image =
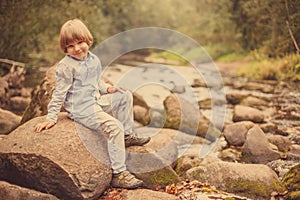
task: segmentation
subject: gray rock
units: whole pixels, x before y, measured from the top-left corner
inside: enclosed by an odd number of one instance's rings
[[[0,181],[0,199],[3,200],[59,200],[58,198],[50,194],[47,194],[43,193],[33,190],[15,185],[2,181]]]
[[[255,124],[249,121],[242,121],[244,122],[239,122],[225,126],[223,133],[224,136],[229,146],[230,145],[237,146],[241,146],[244,144],[248,130],[254,126]]]
[[[282,192],[286,190],[284,186],[282,185],[275,172],[265,165],[259,164],[246,164],[227,162],[221,161],[215,158],[210,157],[206,157],[200,164],[200,166],[191,169],[187,171],[189,179],[195,179],[205,183],[206,182],[214,186],[218,189],[258,200],[270,199],[271,193],[272,191]]]
[[[151,141],[143,146],[146,147],[144,148],[151,149],[151,153],[154,154],[158,155],[166,165],[171,165],[177,160],[178,156],[178,146],[184,142],[183,138],[186,134],[175,130],[169,129],[150,128],[148,127],[143,127],[135,129],[135,133],[140,136],[143,137],[147,136],[151,137]],[[180,144],[176,141],[181,140]]]
[[[205,117],[203,113],[194,105],[186,100],[175,94],[171,94],[164,100],[164,104],[166,111],[166,119],[165,128],[170,128],[178,130],[194,135],[200,136],[208,139],[209,140],[214,141],[220,136],[220,131],[216,128],[214,126],[207,117]]]
[[[287,152],[292,144],[292,143],[289,139],[289,138],[284,136],[278,135],[267,135],[267,138],[269,142],[277,146],[278,150],[282,152]]]
[[[265,164],[270,161],[277,160],[275,159],[280,159],[281,157],[280,153],[272,149],[272,147],[268,141],[264,133],[259,127],[260,126],[255,126],[249,130],[247,134],[246,140],[243,146],[242,156],[242,160],[248,163],[254,163]]]
[[[288,199],[295,200],[296,200],[300,199],[300,192],[299,194],[300,188],[300,184],[299,186],[300,178],[300,164],[299,164],[295,166],[287,173],[286,173],[282,180],[282,181],[288,189],[289,193],[288,195]]]
[[[274,132],[278,129],[277,125],[270,122],[262,124],[259,125],[262,130],[266,133],[276,133]]]
[[[151,120],[149,124],[150,127],[155,127],[160,128],[164,127],[165,121],[166,121],[165,112],[164,110],[163,110],[152,108],[149,110],[150,114],[150,118]]]
[[[174,195],[169,194],[164,192],[156,191],[145,189],[138,189],[134,190],[123,190],[119,192],[117,191],[111,190],[113,191],[108,191],[108,194],[104,197],[100,199],[105,199],[126,200],[178,200],[178,198]]]
[[[150,115],[148,109],[147,109],[144,107],[138,106],[140,105],[135,105],[133,108],[134,119],[138,122],[142,124],[142,125],[146,125],[149,124],[150,120]]]
[[[275,89],[275,87],[271,85],[259,83],[253,82],[247,82],[239,88],[249,90],[255,90],[260,91],[266,93],[273,93]]]
[[[230,92],[232,93],[227,93],[226,95],[226,99],[228,103],[235,105],[240,103],[242,100],[248,96],[248,94],[243,94],[239,92]]]
[[[146,147],[140,146],[131,146],[126,149],[127,155],[126,163],[128,170],[135,174],[139,179],[143,180],[145,187],[150,188],[154,188],[158,185],[163,187],[170,184],[179,182],[180,178],[179,177],[168,162],[167,164],[162,157],[151,149]]]
[[[95,199],[100,196],[109,185],[111,178],[111,170],[106,159],[101,162],[94,157],[87,149],[82,140],[80,140],[79,135],[88,137],[90,133],[88,129],[79,125],[76,127],[73,121],[67,118],[66,113],[61,113],[57,124],[50,129],[39,133],[34,133],[34,126],[38,123],[44,121],[44,117],[39,117],[31,120],[16,129],[0,141],[0,179],[8,181],[17,185],[21,185],[25,187],[32,188],[38,191],[52,194],[61,199],[70,199],[74,200],[89,199]],[[107,157],[107,152],[101,151],[97,154],[104,154],[103,157]]]
[[[257,109],[251,107],[239,105],[236,105],[234,109],[233,120],[234,122],[245,121],[251,121],[255,123],[262,123],[264,120],[264,113],[261,111]]]
[[[240,161],[241,153],[241,152],[236,149],[228,148],[226,149],[225,149],[220,152],[218,156],[221,160],[226,161],[232,162],[236,162]]]
[[[21,117],[9,111],[5,110],[4,110],[0,108],[0,134],[7,134],[11,132],[13,130],[20,124],[21,118]]]
[[[300,145],[294,144],[289,147],[289,151],[287,153],[287,158],[290,160],[300,161]]]
[[[11,110],[16,113],[25,111],[26,108],[29,104],[31,100],[30,98],[27,98],[19,96],[14,96],[16,97],[11,97],[10,99],[9,106],[9,110]]]
[[[251,107],[258,107],[258,108],[267,106],[268,104],[268,102],[264,100],[260,99],[256,97],[250,96],[247,97],[240,102],[241,105],[243,105]]]

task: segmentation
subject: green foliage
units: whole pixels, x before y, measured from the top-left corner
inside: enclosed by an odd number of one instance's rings
[[[238,73],[239,75],[248,77],[256,79],[282,80],[289,81],[300,81],[300,55],[296,54],[292,54],[286,56],[282,58],[271,59],[267,58],[263,58],[255,59],[247,66],[239,69]]]
[[[134,28],[143,27],[159,27],[168,28],[185,34],[198,42],[213,59],[221,58],[221,60],[230,61],[240,58],[240,54],[249,51],[256,52],[267,57],[282,57],[296,50],[294,42],[291,38],[291,32],[295,38],[296,43],[300,41],[300,1],[292,0],[200,0],[166,0],[162,1],[158,0],[145,1],[141,0],[58,0],[41,1],[30,0],[1,0],[0,5],[0,25],[2,29],[0,44],[0,57],[27,63],[32,66],[41,66],[41,61],[47,66],[52,65],[64,55],[59,48],[58,37],[61,25],[68,19],[79,18],[85,22],[94,36],[94,46],[109,37],[120,32]],[[299,67],[295,64],[294,67],[282,67],[282,72],[287,71],[289,77],[298,80],[292,73],[297,72]],[[199,50],[192,49],[187,52],[181,52],[189,59],[199,58]],[[255,75],[270,78],[276,78],[285,79],[274,74],[277,70],[272,70],[270,74]],[[161,53],[159,56],[177,60],[179,56],[175,56],[168,53]],[[289,21],[289,28],[285,22]],[[203,54],[205,60],[208,56]]]
[[[234,53],[230,53],[223,56],[220,56],[217,60],[221,62],[230,63],[230,62],[239,61],[244,59],[248,56],[244,53],[232,52]]]
[[[290,36],[289,29],[293,34],[296,41],[300,42],[300,29],[299,25],[300,21],[300,1],[292,0],[269,0],[265,1],[257,0],[235,0],[232,9],[233,15],[237,25],[237,29],[241,36],[241,43],[244,49],[249,50],[261,49],[264,53],[270,57],[284,56],[287,53],[296,52],[295,46]],[[288,27],[286,22],[290,25]]]
[[[158,52],[155,52],[151,53],[150,57],[157,58],[162,58],[168,60],[172,60],[177,61],[181,63],[186,63],[187,61],[185,59],[178,55],[174,53],[167,51],[162,51]]]

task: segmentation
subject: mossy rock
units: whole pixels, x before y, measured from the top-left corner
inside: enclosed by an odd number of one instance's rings
[[[200,165],[200,161],[199,157],[194,156],[190,155],[186,155],[181,157],[177,160],[176,168],[175,166],[175,171],[179,176],[180,177],[185,179],[187,178],[186,171],[192,168],[197,167]]]
[[[288,197],[288,199],[292,200],[296,200],[300,199],[300,164],[299,164],[295,166],[290,170],[290,171],[285,174],[282,180],[283,184],[285,185],[289,192]]]
[[[275,191],[283,193],[285,189],[280,183],[281,182],[274,181],[269,185],[265,183],[260,181],[240,180],[235,180],[229,179],[231,180],[226,180],[225,183],[227,190],[231,192],[232,193],[236,193],[244,195],[248,197],[254,198],[257,199],[266,199],[270,198],[270,191],[275,190]]]

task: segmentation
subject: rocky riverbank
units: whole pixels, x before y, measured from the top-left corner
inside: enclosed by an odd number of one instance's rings
[[[7,182],[1,182],[0,191],[10,199],[16,199],[23,195],[30,199],[39,191],[39,199],[45,199],[44,193],[50,193],[47,198],[74,199],[210,199],[299,199],[297,182],[299,178],[300,144],[300,112],[299,91],[288,83],[272,81],[253,81],[238,77],[221,66],[222,84],[206,85],[205,76],[214,76],[213,72],[209,73],[209,67],[204,66],[208,75],[202,76],[192,66],[164,66],[148,63],[129,62],[114,64],[106,69],[103,75],[114,84],[127,86],[134,91],[134,112],[138,134],[152,136],[153,140],[147,146],[139,148],[131,147],[127,149],[128,154],[127,165],[140,178],[144,180],[147,189],[127,190],[109,188],[110,178],[109,167],[100,163],[107,163],[106,153],[102,148],[103,156],[85,156],[89,152],[83,147],[95,147],[97,143],[90,144],[86,139],[83,146],[76,135],[75,126],[78,133],[78,127],[61,114],[62,122],[42,135],[33,134],[33,125],[44,118],[39,116],[46,114],[46,107],[54,87],[53,67],[49,69],[42,83],[32,92],[31,101],[22,117],[23,125],[0,138],[0,179]],[[87,130],[83,130],[84,138],[89,137],[96,138]],[[189,90],[195,95],[192,102],[187,97]],[[93,168],[104,168],[95,176]],[[223,108],[226,108],[224,118],[222,119]],[[221,94],[224,88],[224,97],[215,94]],[[53,169],[57,175],[53,176]],[[80,164],[79,161],[87,165]]]

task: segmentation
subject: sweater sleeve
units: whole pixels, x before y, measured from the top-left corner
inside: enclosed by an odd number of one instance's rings
[[[98,73],[99,75],[98,80],[98,84],[99,90],[101,94],[107,94],[107,91],[108,87],[111,87],[111,85],[105,82],[101,79],[102,67],[101,63],[100,62],[99,60],[98,69]]]
[[[51,100],[48,105],[48,113],[46,119],[46,120],[51,121],[55,123],[57,122],[58,114],[60,112],[62,104],[64,102],[69,89],[71,88],[73,81],[73,77],[72,68],[62,63],[60,63],[56,68],[55,73],[56,79],[56,83],[55,88],[53,92]]]

